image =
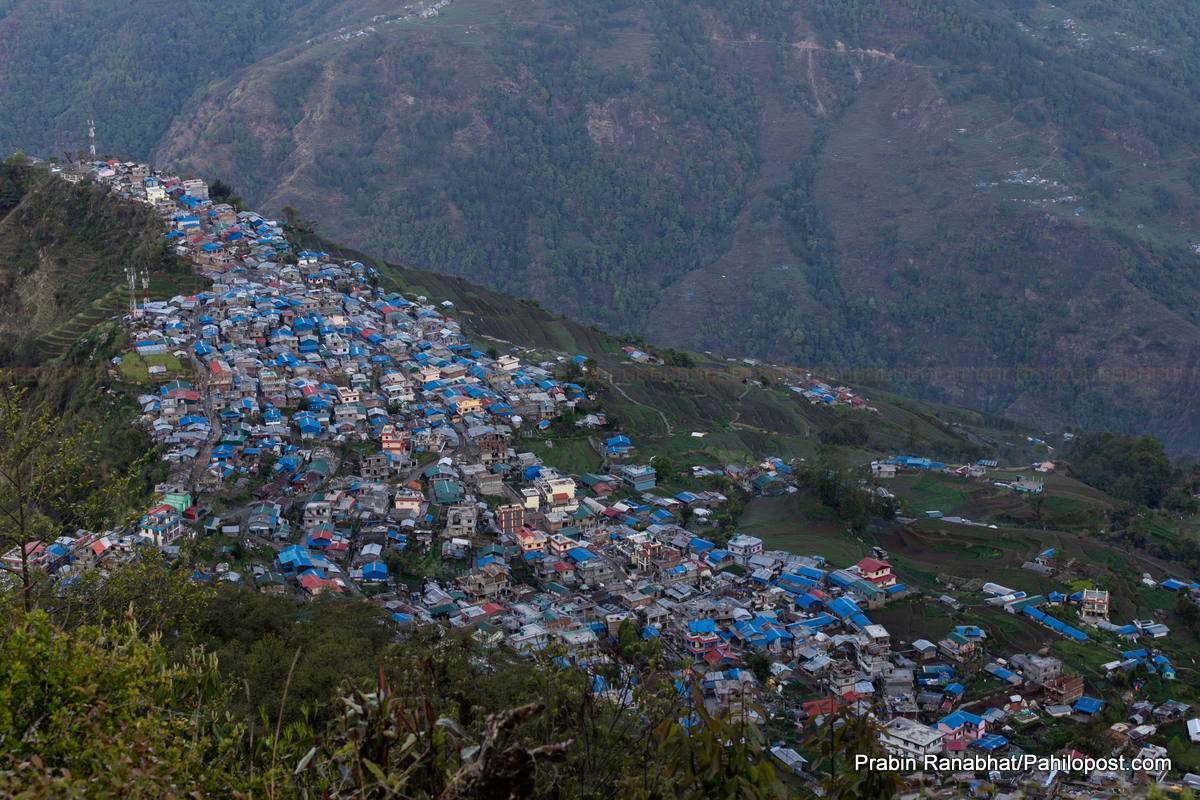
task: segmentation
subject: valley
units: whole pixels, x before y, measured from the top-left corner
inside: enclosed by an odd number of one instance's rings
[[[64,426],[97,426],[88,458],[132,475],[129,522],[33,542],[24,591],[108,608],[155,580],[155,601],[128,604],[131,620],[192,597],[192,607],[172,610],[246,682],[224,708],[241,713],[274,701],[289,649],[261,626],[282,626],[309,642],[289,657],[302,676],[299,699],[279,698],[279,716],[302,731],[323,721],[296,705],[329,695],[341,678],[367,670],[387,643],[427,656],[425,636],[480,649],[468,662],[486,674],[514,675],[510,692],[531,692],[551,653],[564,681],[587,677],[593,702],[621,702],[607,688],[613,658],[639,663],[630,641],[700,674],[695,707],[717,715],[744,705],[721,687],[729,680],[760,699],[775,762],[818,757],[816,704],[875,698],[893,719],[925,718],[950,753],[958,725],[976,726],[970,747],[1039,753],[1084,746],[1103,728],[1125,754],[1171,752],[1171,779],[1200,763],[1200,750],[1179,738],[1199,652],[1200,471],[1192,460],[1171,462],[1158,440],[1040,429],[999,417],[765,361],[656,347],[630,334],[617,336],[459,277],[395,265],[317,236],[308,220],[289,225],[246,209],[227,185],[187,179],[132,162],[35,166],[10,158],[4,176],[22,195],[2,223],[54,254],[94,241],[116,242],[76,280],[82,312],[31,317],[46,370],[7,373],[33,391],[34,408],[62,408]],[[112,273],[152,252],[140,297]],[[581,797],[615,773],[590,770],[567,780]],[[12,274],[40,275],[56,262],[15,259]],[[1016,770],[989,781],[1017,790],[1037,775]],[[247,756],[214,779],[245,786]],[[1144,713],[1157,722],[1131,736],[1122,716]],[[122,576],[105,595],[75,595],[109,576]],[[286,780],[297,791],[311,780],[297,767]],[[737,757],[761,767],[768,757],[753,750]],[[351,624],[334,635],[330,614]],[[1020,687],[1020,709],[1003,700]],[[823,781],[845,780],[818,766]]]
[[[894,49],[824,45],[802,19],[792,19],[791,42],[753,34],[748,26],[724,28],[702,9],[686,12],[711,35],[705,39],[715,139],[695,117],[698,97],[681,106],[682,114],[646,116],[646,105],[672,93],[661,66],[650,57],[657,24],[644,11],[620,10],[603,19],[597,38],[559,41],[567,50],[546,50],[526,37],[517,60],[497,55],[526,32],[571,13],[555,5],[527,5],[498,19],[472,0],[449,6],[435,19],[378,34],[378,39],[333,43],[242,79],[239,105],[206,105],[208,138],[176,139],[159,157],[219,174],[263,167],[230,160],[234,151],[217,141],[230,124],[255,132],[256,150],[310,139],[320,150],[301,150],[267,173],[274,189],[250,194],[270,206],[290,203],[318,210],[332,236],[390,260],[450,272],[514,293],[534,296],[569,315],[619,331],[643,332],[652,342],[783,359],[805,367],[1190,366],[1196,321],[1178,300],[1193,289],[1196,257],[1187,250],[1193,216],[1164,198],[1190,196],[1191,149],[1148,160],[1145,141],[1119,132],[1088,145],[1089,158],[1112,165],[1100,172],[1079,160],[1078,132],[1046,117],[1038,100],[1018,104],[971,92],[970,85]],[[1102,383],[967,386],[917,383],[910,387],[923,396],[1037,421],[1156,432],[1174,449],[1188,449],[1191,422],[1178,423],[1176,409],[1192,407],[1192,384],[1122,387]],[[519,130],[576,142],[586,132],[595,153],[577,153],[523,187],[494,172],[494,161],[520,172],[524,167],[493,149],[504,119],[526,119],[511,141],[530,141],[526,159],[554,166],[554,138],[520,140]],[[315,80],[295,111],[302,116],[290,132],[271,111],[277,76],[307,74]],[[572,100],[593,81],[631,81],[609,99]],[[625,222],[613,216],[623,197],[641,210]],[[503,232],[515,249],[497,250],[479,239]],[[583,83],[541,66],[577,64]],[[357,85],[362,102],[352,107],[334,87]],[[605,177],[586,185],[562,182],[573,171]],[[525,221],[494,216],[502,208],[530,208]],[[486,86],[503,84],[512,98],[498,106]],[[362,139],[362,121],[374,115],[378,138]],[[454,186],[467,173],[495,188]],[[666,214],[664,191],[678,193],[682,206]],[[549,90],[555,98],[542,110],[535,97]],[[635,252],[633,260],[613,249],[622,240]],[[638,184],[637,165],[656,164]]]
[[[503,292],[536,298],[557,313],[668,346],[778,360],[804,368],[922,368],[1193,369],[1197,352],[1197,256],[1195,103],[1185,93],[1193,78],[1194,15],[1170,4],[1002,3],[993,8],[968,0],[933,7],[909,0],[863,5],[844,0],[793,8],[781,2],[757,2],[735,12],[710,2],[586,3],[465,0],[396,10],[359,2],[270,2],[261,8],[292,23],[256,29],[243,50],[197,53],[214,64],[207,85],[195,70],[145,129],[111,125],[99,107],[101,146],[155,153],[155,161],[211,179],[223,178],[258,208],[297,207],[330,237],[390,262],[461,276]],[[1053,428],[1068,425],[1158,434],[1177,453],[1196,449],[1195,382],[1086,380],[976,384],[915,380],[895,389]],[[84,122],[80,107],[46,132],[0,127],[0,144],[48,157],[64,148],[72,113]],[[0,24],[40,31],[28,8],[12,9]],[[56,81],[79,81],[92,68],[55,73]]]
[[[0,595],[0,796],[439,798],[443,800],[997,797],[1005,800],[1180,795],[1200,787],[1200,33],[1200,0],[411,0],[80,1],[72,6],[0,0]],[[916,766],[923,755],[1016,758],[1001,765]],[[862,753],[901,757],[876,769],[847,768]]]

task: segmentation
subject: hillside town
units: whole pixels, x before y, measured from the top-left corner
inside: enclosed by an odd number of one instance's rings
[[[686,465],[692,478],[715,478],[704,491],[664,492],[654,465],[639,457],[636,440],[611,425],[587,385],[599,379],[595,361],[583,355],[531,361],[521,348],[470,341],[452,303],[386,289],[373,266],[291,246],[282,222],[211,200],[206,182],[162,174],[144,164],[107,162],[59,167],[64,180],[102,183],[119,196],[151,205],[163,219],[170,248],[212,283],[202,294],[134,303],[122,322],[130,349],[108,366],[116,377],[144,367],[136,426],[156,443],[171,473],[138,523],[128,529],[79,533],[37,550],[37,563],[64,578],[107,567],[150,545],[173,559],[190,540],[216,535],[234,542],[192,578],[316,601],[333,596],[360,598],[384,608],[398,638],[421,627],[444,626],[526,654],[554,654],[585,670],[602,665],[625,630],[700,679],[706,704],[758,719],[785,720],[794,735],[773,744],[772,756],[803,781],[807,764],[798,744],[831,713],[875,714],[884,731],[883,749],[903,762],[911,790],[1035,797],[1110,797],[1149,782],[1200,789],[1200,776],[1170,769],[1165,747],[1146,743],[1160,726],[1185,720],[1192,742],[1200,742],[1200,720],[1185,702],[1138,702],[1126,719],[1105,729],[1092,752],[1037,752],[1064,758],[1065,768],[1040,769],[1021,760],[1023,731],[1087,724],[1106,707],[1081,673],[1048,652],[1009,652],[982,622],[964,619],[964,600],[1037,622],[1048,641],[1117,643],[1121,654],[1097,667],[1104,677],[1151,675],[1170,682],[1181,667],[1167,651],[1173,632],[1160,618],[1116,623],[1108,591],[1092,586],[1085,567],[1047,548],[1023,568],[1079,588],[1039,596],[985,580],[939,576],[940,596],[907,585],[883,548],[853,563],[766,548],[762,539],[714,523],[736,492],[751,496],[797,492],[794,462]],[[888,480],[913,471],[945,471],[1031,495],[1043,491],[1040,477],[989,475],[996,462],[952,464],[898,455],[870,466],[880,494]],[[538,435],[557,426],[584,432],[605,466],[597,473],[565,474],[534,453]],[[878,612],[908,604],[947,615],[940,638],[905,640],[879,621]],[[790,387],[800,402],[872,408],[851,390],[809,379]],[[929,758],[995,757],[1001,769],[927,766]],[[1167,596],[1200,596],[1200,585],[1146,578],[1146,587]],[[1074,768],[1091,758],[1123,758],[1130,768]],[[980,526],[969,519],[925,513],[946,523]],[[623,355],[639,363],[651,356],[631,347]]]

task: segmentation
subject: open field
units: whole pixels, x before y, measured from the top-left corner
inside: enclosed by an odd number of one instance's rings
[[[872,620],[886,627],[894,641],[910,643],[922,638],[935,642],[944,637],[952,628],[954,621],[950,609],[944,606],[928,602],[923,597],[899,602],[877,611],[871,612]]]
[[[539,457],[546,466],[552,467],[567,475],[580,475],[598,470],[602,463],[602,458],[590,444],[586,438],[562,439],[544,438],[536,438],[528,440],[518,440],[522,449],[527,449]],[[554,445],[547,449],[548,444]]]
[[[854,563],[871,552],[870,545],[845,532],[844,527],[825,510],[817,508],[812,499],[800,492],[778,496],[753,498],[739,522],[739,532],[755,536],[763,540],[765,550],[780,549],[803,555],[820,555],[832,564],[839,567]]]
[[[905,495],[909,505],[909,511],[922,516],[927,511],[942,511],[946,516],[962,509],[968,499],[962,487],[969,485],[968,480],[931,472],[922,472]]]
[[[163,366],[168,370],[168,374],[178,373],[182,367],[180,360],[172,354],[142,356],[132,352],[124,355],[118,369],[122,379],[132,383],[146,383],[152,380],[147,369],[151,366]]]

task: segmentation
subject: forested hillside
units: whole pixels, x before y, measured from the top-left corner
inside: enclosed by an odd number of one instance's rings
[[[66,7],[53,4],[0,0],[0,151],[7,155],[19,150],[47,157],[87,147],[87,119],[97,120],[97,145],[100,153],[144,155],[157,144],[195,92],[323,29],[341,24],[347,14],[376,13],[370,0],[255,0],[234,4],[202,0],[149,1],[81,0]]]
[[[149,270],[155,299],[195,289],[201,285],[189,266],[169,251],[162,236],[166,225],[145,205],[116,200],[105,189],[85,184],[72,184],[29,168],[21,159],[9,158],[0,167],[0,368],[38,365],[60,355],[98,323],[114,315],[127,313],[129,298],[124,269]]]
[[[360,3],[263,1],[237,13],[186,2],[182,25],[159,25],[163,11],[109,13],[98,27],[15,8],[0,25],[33,33],[0,57],[4,87],[20,87],[19,101],[55,120],[69,118],[45,104],[71,102],[72,115],[105,97],[101,120],[128,116],[100,149],[153,148],[157,162],[232,181],[251,203],[269,210],[295,205],[329,237],[410,267],[448,272],[543,302],[554,311],[656,342],[826,367],[1117,368],[1192,367],[1200,350],[1196,193],[1200,187],[1197,22],[1200,3],[881,0],[685,2],[455,0],[430,17]],[[1019,382],[1007,379],[983,383],[911,383],[923,396],[1037,421],[1158,434],[1173,451],[1198,448],[1191,382]],[[81,87],[111,85],[115,60],[33,68],[39,40],[60,42],[69,29],[160,82],[126,81],[126,94],[87,94]],[[31,139],[44,156],[62,145],[1,114],[0,144],[11,148]],[[121,32],[161,30],[143,50],[129,51]],[[203,18],[239,32],[232,41],[206,35]],[[163,40],[188,59],[154,57]]]
[[[614,330],[643,332],[653,341],[776,358],[807,365],[868,367],[1111,367],[1189,365],[1200,338],[1194,312],[1196,256],[1188,251],[1199,171],[1193,158],[1200,121],[1187,89],[1195,78],[1190,31],[1195,19],[1175,6],[1064,7],[902,3],[751,4],[735,10],[720,4],[534,3],[508,7],[459,0],[434,19],[388,23],[369,36],[324,41],[218,88],[176,128],[162,153],[200,171],[239,175],[244,192],[269,205],[298,204],[332,236],[407,265],[464,275]],[[1157,432],[1177,450],[1197,444],[1176,411],[1192,397],[1190,385],[1020,383],[914,385],[926,396],[1058,424]]]

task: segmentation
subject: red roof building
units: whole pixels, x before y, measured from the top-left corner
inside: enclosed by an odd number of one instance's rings
[[[886,588],[896,584],[897,580],[891,571],[890,564],[868,557],[861,560],[856,566],[859,573],[864,579],[880,588]]]
[[[803,709],[809,718],[835,713],[838,709],[839,705],[837,699],[833,697],[829,697],[803,703]]]
[[[333,580],[322,578],[315,574],[310,574],[301,575],[299,580],[300,586],[311,595],[316,595],[322,592],[327,591],[340,594],[342,591],[340,584]]]
[[[722,644],[709,651],[703,656],[703,660],[710,665],[725,663],[735,662],[739,660],[737,655],[732,652],[729,645]]]

